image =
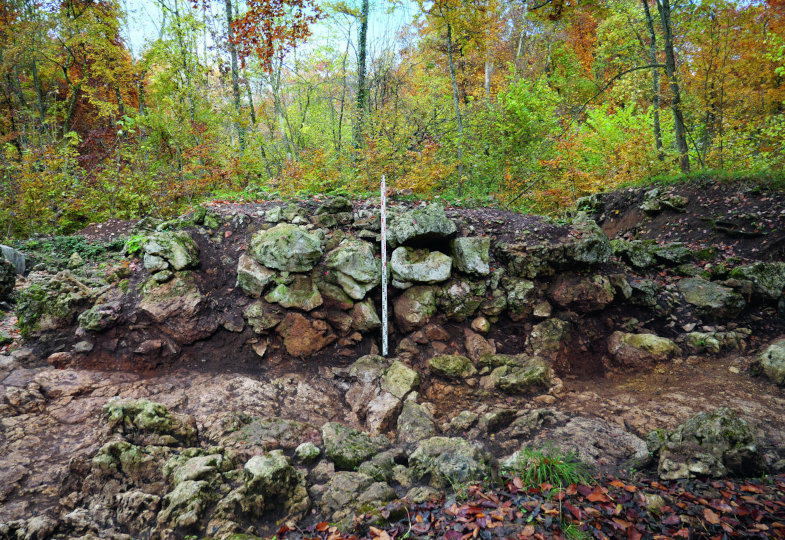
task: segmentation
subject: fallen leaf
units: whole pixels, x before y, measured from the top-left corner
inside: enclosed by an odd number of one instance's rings
[[[708,508],[704,508],[703,514],[706,521],[712,525],[716,525],[720,523],[720,517],[714,512]]]

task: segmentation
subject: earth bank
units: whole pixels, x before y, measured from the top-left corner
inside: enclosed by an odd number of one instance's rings
[[[130,262],[99,269],[73,258],[63,267],[21,269],[12,296],[24,342],[0,359],[2,476],[0,535],[12,538],[98,536],[273,535],[280,521],[292,524],[326,520],[351,529],[353,518],[403,496],[414,503],[472,481],[497,475],[522,447],[556,446],[601,471],[653,470],[663,479],[777,474],[785,470],[782,385],[785,361],[782,347],[785,273],[777,241],[766,243],[785,228],[785,218],[763,194],[756,199],[763,237],[714,228],[710,245],[699,244],[687,233],[676,242],[674,231],[708,194],[648,191],[578,202],[585,211],[562,223],[490,209],[460,210],[434,205],[399,205],[391,213],[391,358],[379,357],[379,218],[371,203],[335,199],[318,203],[214,206],[165,224],[147,220],[133,225]]]

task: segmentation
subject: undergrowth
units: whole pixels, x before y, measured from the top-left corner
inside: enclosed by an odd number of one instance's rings
[[[706,169],[694,172],[665,175],[660,175],[621,184],[615,187],[615,189],[634,187],[659,186],[668,186],[689,184],[700,185],[713,182],[731,184],[735,183],[748,184],[760,190],[779,191],[785,191],[785,172],[781,171],[763,170],[732,171],[712,169]]]
[[[14,247],[25,253],[29,260],[30,266],[40,263],[50,266],[62,266],[73,253],[78,253],[82,259],[88,262],[98,262],[120,256],[126,239],[119,239],[108,242],[90,242],[83,236],[59,236],[35,238],[15,243]]]
[[[593,481],[589,467],[578,459],[575,453],[571,451],[564,453],[557,449],[548,447],[540,449],[525,447],[518,452],[518,458],[513,465],[504,470],[508,475],[519,477],[525,488],[540,488],[544,484],[552,485],[554,490],[560,490],[571,484],[591,484]]]

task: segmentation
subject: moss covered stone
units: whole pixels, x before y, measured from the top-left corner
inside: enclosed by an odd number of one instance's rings
[[[486,276],[491,273],[489,264],[490,258],[490,237],[461,237],[453,240],[451,246],[454,260],[456,268],[462,272],[477,276]]]
[[[687,303],[694,305],[701,315],[711,318],[732,318],[739,314],[747,304],[743,297],[729,288],[700,278],[690,278],[679,281],[678,286]]]
[[[259,334],[265,333],[279,324],[284,319],[285,313],[281,308],[266,303],[261,301],[257,301],[249,306],[244,312],[243,315],[255,332]]]
[[[243,254],[239,259],[237,271],[237,279],[236,283],[243,291],[247,295],[255,298],[259,298],[270,284],[273,283],[276,276],[275,272],[259,264],[246,254]]]
[[[436,311],[436,295],[435,288],[431,286],[415,286],[407,289],[399,296],[393,300],[394,317],[397,324],[403,332],[409,332],[426,324]]]
[[[781,385],[785,385],[785,339],[781,339],[772,343],[768,346],[758,355],[757,359],[761,366],[763,373],[770,379],[777,384]]]
[[[182,231],[168,231],[155,233],[146,238],[142,246],[145,254],[151,256],[158,257],[166,261],[171,267],[175,271],[198,267],[199,263],[199,252],[198,247],[189,233],[181,230]]]
[[[399,399],[403,399],[408,393],[418,388],[420,383],[420,377],[418,373],[398,360],[394,360],[390,366],[384,371],[381,381],[381,388]]]
[[[389,447],[389,440],[382,436],[373,437],[363,432],[339,423],[332,422],[325,424],[322,428],[322,436],[326,457],[333,461],[337,469],[352,470],[363,462]]]
[[[437,241],[442,241],[453,237],[457,231],[455,223],[447,217],[443,206],[434,202],[427,207],[400,213],[392,218],[388,223],[387,239],[389,244],[394,247],[406,244],[417,245]]]
[[[551,372],[549,364],[543,359],[535,356],[517,355],[515,361],[495,368],[488,377],[490,386],[508,394],[515,394],[532,390],[533,388],[547,386],[551,378]]]
[[[330,270],[330,275],[353,300],[362,300],[368,292],[379,284],[381,280],[381,260],[376,258],[373,245],[364,241],[350,238],[343,241],[334,249],[328,253],[325,259],[325,264]]]
[[[728,475],[756,476],[765,471],[765,464],[748,424],[728,408],[719,408],[712,412],[703,412],[699,413],[671,432],[661,432],[658,437],[649,437],[655,444],[650,446],[649,451],[659,454],[658,473],[661,479],[670,480],[698,477],[720,477]]]
[[[47,331],[65,327],[73,323],[75,316],[90,300],[90,290],[84,286],[80,287],[75,280],[69,279],[71,274],[66,271],[43,281],[34,283],[25,288],[19,290],[16,306],[16,313],[18,320],[18,326],[23,337],[27,337],[38,331]]]
[[[740,279],[752,281],[755,295],[767,301],[777,301],[782,297],[785,286],[785,262],[758,262],[753,264],[738,267],[733,269],[730,273],[730,277]]]
[[[422,440],[409,458],[410,469],[415,479],[428,478],[430,485],[436,488],[442,488],[482,478],[487,474],[490,461],[490,456],[477,446],[462,438],[437,437]]]
[[[265,297],[266,302],[277,303],[285,308],[296,308],[305,311],[310,311],[322,305],[323,301],[322,297],[317,287],[308,276],[296,275],[291,284],[279,284],[269,293]]]
[[[113,401],[104,406],[104,415],[108,425],[111,430],[122,434],[133,442],[139,441],[143,444],[152,444],[162,446],[193,446],[197,444],[197,432],[193,418],[171,414],[163,405],[144,399],[125,401]]]
[[[457,355],[440,355],[432,358],[428,361],[429,368],[432,373],[441,376],[454,379],[463,379],[477,375],[477,369],[468,357]]]
[[[608,340],[608,351],[616,360],[626,365],[639,365],[665,361],[681,354],[681,350],[672,340],[652,334],[638,334],[615,331]]]
[[[405,288],[414,283],[422,283],[431,284],[446,281],[451,276],[452,260],[449,256],[437,251],[430,251],[426,249],[416,249],[404,247],[399,247],[393,251],[390,261],[390,267],[394,285]]]
[[[321,239],[318,235],[310,233],[303,227],[284,223],[275,226],[270,229],[256,233],[252,239],[249,254],[257,262],[265,267],[287,272],[305,272],[311,270],[322,255]]]

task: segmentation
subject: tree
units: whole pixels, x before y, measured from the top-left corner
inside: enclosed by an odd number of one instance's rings
[[[673,112],[676,143],[679,154],[679,162],[681,171],[685,173],[690,171],[689,154],[686,137],[686,130],[682,108],[682,102],[676,64],[672,26],[672,9],[669,0],[656,0],[664,35],[665,68],[671,92],[671,107]]]
[[[322,18],[322,12],[314,0],[247,0],[248,11],[242,16],[233,21],[234,39],[238,47],[237,51],[242,61],[252,55],[257,57],[267,72],[272,71],[274,61],[283,58],[288,51],[292,50],[301,42],[307,39],[311,34],[310,26]]]

